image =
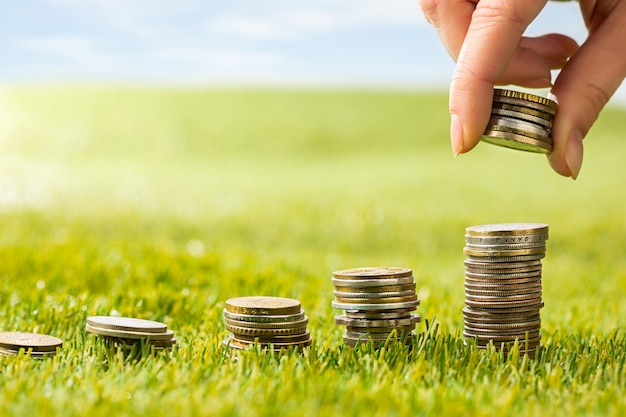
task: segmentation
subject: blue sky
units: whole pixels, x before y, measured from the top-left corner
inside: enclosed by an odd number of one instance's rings
[[[440,43],[433,29],[425,22],[416,0],[233,0],[227,1],[203,0],[6,0],[0,7],[0,83],[73,82],[208,84],[257,84],[379,86],[446,88],[453,70],[453,63]],[[582,41],[586,33],[576,3],[551,2],[528,30],[529,36],[549,32],[562,32]]]

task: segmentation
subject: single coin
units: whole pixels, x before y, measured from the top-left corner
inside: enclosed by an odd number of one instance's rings
[[[543,234],[547,234],[549,231],[549,225],[542,223],[532,223],[517,222],[513,223],[504,223],[486,224],[470,226],[466,228],[466,236],[483,236],[487,237],[492,236],[521,236]]]
[[[301,319],[296,321],[286,322],[268,322],[270,323],[262,322],[262,323],[246,321],[234,320],[225,317],[223,322],[227,325],[235,326],[240,327],[260,329],[281,329],[296,328],[305,327],[309,321],[307,316],[305,316]]]
[[[533,332],[532,334],[524,335],[512,335],[498,336],[494,335],[490,336],[476,335],[464,331],[463,333],[464,337],[468,338],[472,338],[477,340],[477,344],[488,344],[490,341],[496,343],[513,343],[518,340],[520,343],[524,343],[528,342],[529,345],[535,345],[541,342],[541,332]]]
[[[545,256],[545,252],[540,254],[531,255],[513,256],[493,256],[489,257],[481,256],[468,256],[468,260],[472,262],[479,262],[495,264],[517,263],[522,262],[533,261],[543,259]]]
[[[364,293],[358,292],[354,293],[350,292],[342,292],[334,291],[334,295],[338,300],[342,299],[361,300],[390,299],[403,299],[407,297],[411,298],[404,301],[409,301],[417,297],[414,289],[412,290],[391,292],[371,293]]]
[[[500,244],[474,244],[466,243],[466,247],[477,250],[486,251],[513,250],[525,249],[540,248],[545,248],[546,246],[545,242],[531,242],[529,243]]]
[[[489,129],[486,129],[480,141],[507,148],[529,152],[546,154],[552,152],[553,146],[545,142],[517,134]]]
[[[360,338],[350,338],[343,335],[343,340],[344,344],[349,346],[354,347],[366,344],[370,344],[374,349],[377,349],[384,345],[388,342],[395,343],[402,343],[408,345],[412,343],[415,339],[415,335],[411,334],[412,335],[406,335],[402,338],[390,338],[389,341],[387,339],[381,340],[377,340],[369,338],[364,336]]]
[[[496,309],[510,310],[517,307],[533,307],[538,305],[541,298],[537,299],[533,298],[534,299],[507,300],[492,300],[486,301],[482,300],[480,301],[468,299],[466,296],[465,303],[466,305],[475,308]]]
[[[541,268],[542,264],[541,260],[528,261],[524,262],[482,262],[465,259],[464,264],[467,268],[484,269],[506,269],[529,268]]]
[[[411,291],[415,292],[416,286],[415,282],[410,284],[373,287],[335,287],[335,292],[342,293],[350,293],[354,294],[357,293],[366,294],[379,293],[398,292]]]
[[[528,293],[521,295],[508,295],[496,296],[470,295],[466,294],[464,299],[471,301],[489,302],[492,301],[498,303],[505,301],[517,301],[528,300],[541,299],[541,290],[533,293]]]
[[[138,345],[140,346],[143,344],[153,346],[158,349],[171,349],[176,343],[176,339],[174,338],[167,340],[153,340],[137,339],[115,338],[110,338],[110,341],[114,342],[115,344],[124,348],[131,348]]]
[[[494,274],[498,275],[507,274],[519,274],[541,272],[542,270],[542,265],[537,266],[514,268],[499,268],[501,269],[491,267],[487,268],[481,268],[473,266],[466,265],[465,271],[470,273],[479,274]]]
[[[502,285],[494,284],[490,282],[484,284],[482,283],[468,282],[467,279],[464,286],[465,290],[474,291],[506,292],[513,291],[524,291],[531,292],[540,291],[542,286],[540,282],[531,282],[520,284],[508,284]]]
[[[504,109],[494,107],[492,110],[492,116],[501,116],[510,118],[519,119],[547,128],[552,129],[552,120],[547,120],[546,118],[540,117],[530,114],[523,112]]]
[[[311,337],[310,333],[307,329],[305,332],[293,335],[285,335],[267,336],[251,335],[236,333],[231,334],[231,338],[234,340],[243,341],[253,342],[257,341],[260,343],[288,344],[293,343],[300,343],[309,340]]]
[[[367,339],[382,341],[389,340],[401,340],[407,337],[412,337],[414,333],[410,332],[405,332],[392,330],[391,332],[387,333],[356,332],[351,332],[347,331],[343,334],[344,339],[360,340]]]
[[[507,279],[495,278],[473,278],[466,275],[465,278],[465,283],[469,285],[498,286],[518,285],[535,284],[539,284],[543,281],[541,276],[536,276],[528,278]]]
[[[399,320],[410,319],[412,316],[411,312],[415,309],[410,308],[408,309],[400,309],[393,311],[377,311],[373,312],[353,311],[345,311],[344,315],[347,319],[380,320]]]
[[[493,109],[494,105],[504,103],[520,107],[524,107],[536,110],[553,116],[556,114],[556,110],[548,106],[541,105],[542,104],[520,99],[508,97],[494,97],[492,104]]]
[[[542,276],[542,271],[540,270],[532,271],[524,273],[478,273],[470,272],[466,270],[465,275],[466,278],[470,278],[475,280],[479,280],[483,279],[488,280],[505,280],[526,279],[533,278],[539,280]]]
[[[528,306],[522,306],[514,308],[509,311],[502,309],[496,309],[496,310],[480,308],[474,308],[470,306],[467,306],[462,309],[464,315],[466,314],[478,317],[482,317],[484,316],[489,317],[494,314],[498,314],[498,317],[503,317],[507,315],[511,315],[515,316],[525,314],[539,314],[539,310],[544,307],[544,302],[537,303],[539,304]]]
[[[548,233],[541,233],[539,234],[520,235],[488,236],[477,236],[465,235],[465,239],[466,243],[471,244],[491,245],[512,244],[546,242],[549,236]]]
[[[414,278],[412,275],[407,277],[401,278],[370,279],[346,279],[332,278],[333,285],[339,290],[339,288],[371,288],[406,285],[415,284]]]
[[[547,98],[535,95],[530,93],[512,90],[506,89],[498,88],[494,90],[494,97],[500,98],[502,97],[506,97],[537,103],[550,108],[556,110],[558,106],[556,102]]]
[[[23,347],[26,350],[31,349],[35,352],[40,353],[45,353],[56,352],[56,348],[61,348],[63,343],[61,339],[49,335],[23,332],[0,332],[0,348],[11,350],[18,350]]]
[[[133,331],[147,333],[163,333],[167,331],[167,325],[160,322],[136,318],[127,317],[105,316],[88,316],[87,323],[92,327],[113,330]]]
[[[494,110],[500,110],[511,111],[517,114],[521,114],[528,115],[539,118],[544,119],[550,123],[552,123],[554,119],[554,115],[541,110],[536,109],[517,105],[504,102],[492,102],[492,115]]]
[[[231,335],[231,336],[225,339],[223,343],[225,347],[233,349],[246,349],[259,345],[262,349],[266,349],[271,346],[274,351],[293,348],[304,348],[310,346],[312,342],[312,338],[299,342],[287,343],[274,342],[264,343],[256,341],[242,340],[236,338]]]
[[[388,335],[389,334],[394,331],[401,332],[409,332],[414,330],[416,326],[413,323],[413,325],[383,328],[379,327],[360,327],[346,326],[346,332],[360,332],[368,334],[372,334],[376,335],[384,333]]]
[[[411,295],[397,297],[375,298],[370,297],[364,298],[356,298],[336,297],[336,302],[343,304],[394,304],[410,302],[419,301],[417,296],[413,291]]]
[[[534,124],[533,123],[518,119],[513,119],[502,116],[492,116],[489,121],[489,125],[510,128],[513,133],[518,133],[526,135],[530,133],[530,137],[535,137],[540,140],[543,138],[549,138],[551,134],[551,128],[548,128]]]
[[[335,316],[335,323],[340,325],[364,328],[385,327],[396,327],[413,325],[417,323],[421,322],[421,316],[416,314],[407,318],[399,319],[358,319],[346,317],[345,315],[341,316]]]
[[[505,290],[490,290],[465,288],[465,296],[469,298],[488,297],[506,298],[516,296],[525,296],[531,293],[536,294],[537,292],[541,292],[541,286],[537,286],[539,287],[530,288],[512,289],[504,291]]]
[[[300,310],[300,312],[295,314],[275,315],[258,315],[242,314],[232,313],[224,309],[223,311],[223,315],[225,319],[248,322],[255,323],[289,323],[296,322],[305,318],[305,314],[304,310]]]
[[[299,301],[294,299],[288,298],[268,296],[249,296],[243,297],[232,298],[226,301],[226,310],[232,313],[250,315],[289,315],[298,314],[301,310],[301,305]]]
[[[332,274],[334,278],[345,279],[360,279],[367,278],[388,279],[408,277],[412,277],[412,270],[408,268],[394,267],[365,267],[361,268],[358,268],[336,271]]]
[[[553,143],[551,136],[546,132],[546,134],[542,133],[538,134],[530,130],[524,130],[506,126],[502,123],[488,123],[486,130],[500,132],[509,133],[521,136],[543,142],[551,147]]]
[[[537,314],[533,315],[516,317],[514,318],[510,318],[503,320],[499,319],[487,318],[480,318],[470,317],[464,316],[464,324],[473,327],[493,328],[497,328],[497,326],[517,326],[519,325],[524,326],[528,323],[541,322],[540,316]]]
[[[536,319],[536,320],[520,322],[506,323],[493,323],[477,322],[473,321],[465,320],[465,325],[471,328],[486,330],[501,330],[526,328],[530,329],[534,329],[540,327],[541,323],[541,319]]]
[[[92,333],[104,336],[132,339],[140,339],[163,340],[168,340],[172,338],[175,334],[170,330],[166,330],[165,332],[161,333],[139,332],[123,330],[118,330],[94,327],[87,323],[86,326],[86,331]]]
[[[234,326],[227,324],[225,326],[226,330],[237,335],[244,335],[253,337],[268,338],[272,338],[276,336],[282,336],[297,335],[306,333],[307,327],[290,328],[270,329],[264,329],[244,327]]]
[[[489,337],[493,336],[502,337],[525,337],[527,333],[531,337],[533,337],[540,332],[540,324],[524,327],[506,327],[490,328],[479,326],[472,326],[465,322],[464,329],[468,334],[472,334],[476,336],[484,336]]]
[[[373,304],[371,303],[358,304],[346,303],[334,301],[332,303],[332,307],[338,309],[349,311],[361,311],[370,312],[382,310],[398,310],[413,309],[417,307],[420,303],[419,299],[415,301],[392,303]]]
[[[0,356],[16,356],[21,353],[30,357],[34,359],[41,359],[52,356],[56,354],[56,352],[37,352],[31,349],[33,348],[10,349],[2,348],[0,346]]]
[[[538,254],[542,254],[546,252],[546,247],[526,249],[512,250],[480,250],[464,247],[464,254],[477,257],[483,256],[484,257],[508,257],[528,255]]]

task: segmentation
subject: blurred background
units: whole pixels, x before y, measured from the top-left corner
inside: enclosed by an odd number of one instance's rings
[[[0,7],[0,83],[39,83],[44,82],[215,85],[353,86],[446,89],[454,65],[431,28],[425,21],[416,0],[297,0],[245,0],[223,1],[182,0],[175,2],[160,0],[26,0],[5,2]],[[582,43],[586,33],[576,2],[550,2],[526,34],[531,36],[552,32],[565,33]],[[623,88],[615,101],[625,98]]]

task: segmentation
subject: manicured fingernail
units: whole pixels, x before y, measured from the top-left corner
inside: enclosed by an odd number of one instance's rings
[[[454,156],[456,157],[463,152],[464,146],[464,142],[463,127],[460,118],[456,114],[452,113],[451,116],[451,125],[450,129],[451,143]]]
[[[575,180],[578,176],[580,172],[582,164],[583,156],[583,137],[582,133],[578,130],[574,130],[569,135],[566,147],[565,154],[565,160],[567,165],[570,170],[572,178]]]

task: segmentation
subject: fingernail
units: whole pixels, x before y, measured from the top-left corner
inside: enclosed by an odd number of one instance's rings
[[[456,157],[463,152],[464,146],[464,142],[463,127],[460,118],[456,114],[452,113],[451,116],[451,125],[450,130],[451,144],[454,156]]]
[[[570,170],[572,179],[576,179],[580,172],[582,164],[583,156],[583,137],[582,133],[578,130],[574,130],[569,135],[566,147],[565,156],[565,161],[567,165]]]

